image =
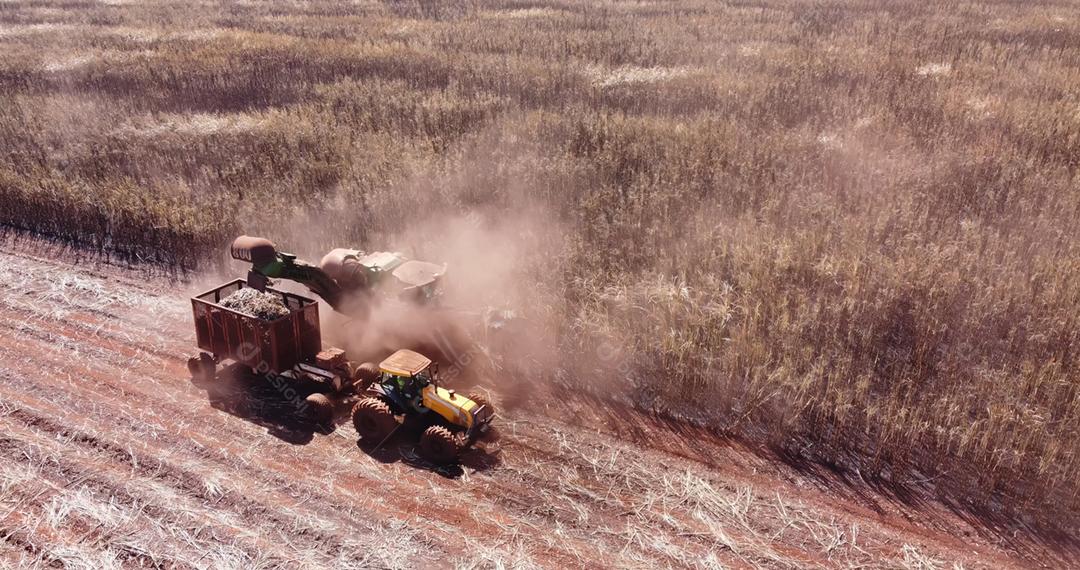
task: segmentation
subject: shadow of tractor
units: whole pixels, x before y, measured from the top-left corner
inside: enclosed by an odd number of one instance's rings
[[[419,440],[427,424],[420,421],[406,421],[383,442],[370,442],[362,439],[357,441],[357,447],[366,454],[380,463],[388,464],[400,462],[415,468],[429,471],[447,478],[457,478],[463,476],[467,469],[473,472],[483,472],[491,469],[500,464],[501,449],[497,442],[477,442],[462,452],[457,463],[449,464],[434,463],[424,458],[420,451]]]
[[[334,420],[328,424],[321,424],[308,418],[304,398],[314,390],[291,384],[286,388],[274,384],[242,365],[231,365],[220,369],[212,381],[192,381],[196,386],[205,391],[211,407],[267,429],[268,434],[292,445],[305,445],[313,441],[315,434],[329,435],[345,424],[344,429],[351,430],[351,400],[334,401]],[[426,424],[418,421],[407,421],[383,442],[366,442],[358,439],[357,447],[375,460],[386,464],[399,462],[449,478],[461,477],[467,468],[475,473],[485,471],[499,464],[499,447],[497,443],[480,442],[462,452],[458,463],[445,465],[431,462],[421,457],[418,442]]]

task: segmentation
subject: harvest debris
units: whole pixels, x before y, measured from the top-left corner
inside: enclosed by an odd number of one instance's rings
[[[272,293],[259,291],[251,288],[243,288],[221,300],[220,305],[267,321],[272,321],[287,315],[291,313],[280,297]]]

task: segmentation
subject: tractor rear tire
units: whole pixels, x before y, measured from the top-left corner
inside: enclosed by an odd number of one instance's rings
[[[420,439],[420,451],[423,457],[434,463],[441,464],[451,463],[457,460],[463,448],[461,440],[447,428],[440,426],[431,426],[425,430]]]
[[[354,427],[359,435],[363,440],[375,443],[380,443],[385,439],[399,426],[399,422],[392,412],[387,404],[378,398],[369,397],[361,400],[355,405],[352,411],[352,419]]]
[[[354,393],[359,394],[368,389],[379,377],[379,369],[377,365],[369,362],[365,362],[358,367],[354,373],[353,382]]]
[[[334,409],[331,401],[325,394],[319,393],[313,393],[305,398],[307,416],[312,422],[322,425],[328,424],[332,421]]]

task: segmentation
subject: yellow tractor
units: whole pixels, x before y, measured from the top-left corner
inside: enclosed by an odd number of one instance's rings
[[[421,456],[435,463],[449,463],[457,460],[461,452],[479,440],[493,438],[492,421],[495,415],[493,407],[481,395],[471,394],[467,397],[439,385],[438,365],[425,356],[411,350],[401,349],[382,361],[352,410],[352,421],[362,440],[372,445],[381,445],[406,421],[420,422],[423,429],[419,442]]]

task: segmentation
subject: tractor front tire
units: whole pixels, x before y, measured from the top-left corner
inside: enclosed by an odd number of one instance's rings
[[[451,463],[457,460],[463,448],[461,440],[447,428],[440,426],[431,426],[425,430],[420,439],[420,451],[423,457],[434,463],[441,464]]]
[[[491,403],[487,397],[479,393],[473,392],[468,395],[468,398],[480,406],[486,406],[494,412],[494,407]]]
[[[333,418],[334,411],[332,402],[325,394],[319,393],[313,393],[305,398],[306,409],[305,410],[307,417],[314,423],[322,425],[329,424]]]
[[[356,368],[353,379],[353,384],[354,392],[359,394],[368,389],[379,377],[379,369],[376,364],[369,362],[365,362]]]
[[[352,422],[361,439],[374,443],[380,443],[385,439],[398,427],[399,423],[387,404],[378,398],[369,397],[361,400],[355,405],[352,411]]]
[[[494,443],[500,440],[500,435],[494,425],[489,424],[486,431],[477,439],[489,443]],[[481,394],[475,392],[469,394],[468,398],[479,405],[488,407],[493,413],[496,410],[487,397]]]

